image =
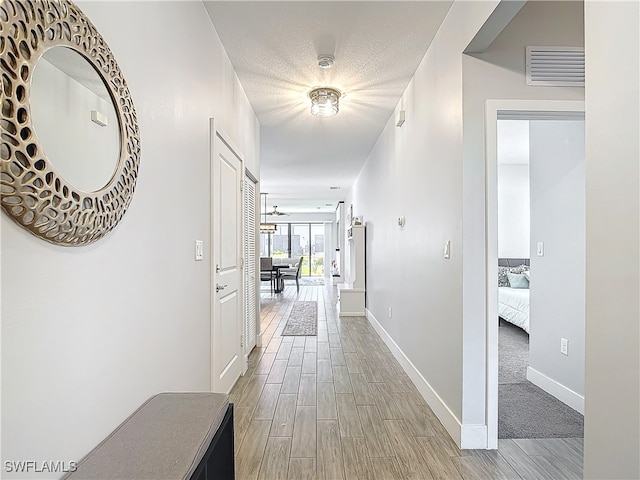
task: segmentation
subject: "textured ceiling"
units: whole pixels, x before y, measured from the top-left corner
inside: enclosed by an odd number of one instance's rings
[[[400,99],[450,6],[451,1],[356,1],[283,2],[261,1],[204,1],[205,5],[261,125],[261,190],[268,193],[268,210],[274,205],[287,212],[333,211],[337,201],[343,199]],[[308,92],[315,86],[331,86],[343,92],[338,115],[327,120],[311,116]],[[323,70],[316,65],[319,54],[333,54],[336,60],[333,69]],[[330,186],[339,186],[341,190],[331,190]]]

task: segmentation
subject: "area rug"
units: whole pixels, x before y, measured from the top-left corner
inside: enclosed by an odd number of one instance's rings
[[[300,285],[311,286],[321,286],[325,285],[325,282],[323,277],[301,277],[299,281]]]
[[[286,324],[282,333],[283,336],[313,336],[317,335],[317,311],[318,309],[316,301],[295,301]]]
[[[530,438],[558,438],[583,437],[583,415],[568,406],[527,380],[526,375],[529,351],[529,336],[524,330],[505,322],[499,328],[499,335],[498,438],[504,439],[511,438],[523,439]]]

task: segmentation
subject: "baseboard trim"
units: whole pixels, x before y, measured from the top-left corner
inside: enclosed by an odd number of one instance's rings
[[[422,396],[438,418],[459,448],[486,448],[486,426],[469,426],[469,430],[474,434],[472,435],[467,434],[467,427],[464,427],[458,419],[400,348],[368,309],[366,309],[366,317],[410,378]],[[484,446],[475,446],[477,442],[474,441],[477,435],[477,431],[471,427],[485,427],[484,440]]]
[[[488,449],[488,430],[487,425],[475,425],[462,425],[461,432],[460,449]]]
[[[584,415],[584,408],[585,400],[583,396],[547,376],[535,369],[529,366],[527,369],[526,379],[529,381],[580,413]]]

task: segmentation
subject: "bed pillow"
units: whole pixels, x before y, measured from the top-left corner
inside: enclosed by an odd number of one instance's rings
[[[529,281],[524,274],[519,274],[508,272],[507,275],[510,287],[518,289],[529,289]]]
[[[509,283],[507,273],[512,273],[521,274],[525,271],[529,271],[529,266],[523,264],[520,265],[515,267],[511,267],[499,266],[498,271],[498,286],[504,286],[508,287]]]

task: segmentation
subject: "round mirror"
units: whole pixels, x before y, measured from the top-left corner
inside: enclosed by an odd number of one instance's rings
[[[109,183],[118,165],[120,150],[120,139],[118,119],[112,100],[99,74],[87,60],[78,52],[69,48],[59,46],[49,49],[38,61],[32,77],[30,99],[32,122],[42,146],[53,166],[65,180],[80,190],[91,192],[99,190]]]
[[[0,87],[2,94],[0,125],[0,201],[3,211],[20,225],[38,237],[55,244],[69,246],[85,245],[96,241],[115,228],[130,204],[137,180],[140,157],[140,141],[135,109],[126,82],[110,49],[93,24],[71,0],[0,0],[0,52],[2,76]]]

